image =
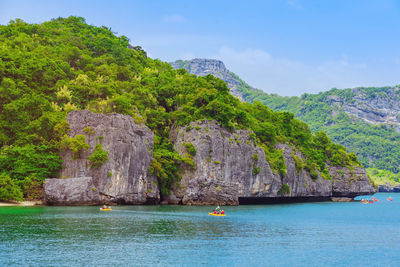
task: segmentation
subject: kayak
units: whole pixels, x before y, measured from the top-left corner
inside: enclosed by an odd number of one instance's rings
[[[209,215],[214,216],[226,216],[226,214],[219,214],[209,213]]]
[[[101,208],[99,209],[102,211],[111,211],[113,209],[109,208],[105,209]]]
[[[364,199],[360,200],[363,202],[361,203],[368,204],[370,204],[375,202],[372,200],[362,200]]]

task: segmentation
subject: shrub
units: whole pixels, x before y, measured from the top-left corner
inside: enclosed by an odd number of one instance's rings
[[[262,144],[261,146],[264,150],[265,151],[266,159],[270,165],[272,170],[273,170],[282,176],[286,174],[287,172],[284,156],[283,158],[283,150],[276,149],[268,147]]]
[[[90,162],[90,166],[96,168],[100,167],[102,164],[108,160],[108,152],[104,150],[101,144],[97,144],[94,151],[93,152],[88,158]]]
[[[187,164],[193,169],[195,169],[195,164],[192,158],[189,154],[186,153],[182,158],[182,161]]]
[[[295,162],[295,167],[297,172],[300,172],[305,166],[305,164],[302,159],[297,156],[293,154],[293,158]]]
[[[89,126],[85,127],[83,130],[86,134],[91,135],[95,134],[95,131]]]
[[[256,175],[260,173],[261,169],[261,168],[256,166],[252,168],[254,169],[252,171],[253,175]]]
[[[318,172],[317,174],[316,169],[318,166],[317,167],[316,163],[308,161],[306,165],[305,164],[305,169],[309,172],[312,179],[314,180],[318,179]]]
[[[183,143],[183,145],[187,150],[190,155],[190,156],[194,157],[195,156],[197,151],[196,150],[196,149],[192,143],[185,143],[187,142]]]
[[[318,178],[318,174],[315,169],[311,169],[310,171],[310,175],[313,180],[317,180]]]
[[[89,149],[89,145],[86,142],[86,136],[84,135],[77,135],[74,137],[69,137],[66,135],[63,136],[65,137],[61,140],[60,145],[61,149],[70,149],[73,154],[73,158],[75,159],[79,158],[82,151],[85,150]]]
[[[290,188],[288,184],[282,184],[282,185],[279,191],[278,192],[279,195],[283,195],[288,194],[286,195],[290,194]]]
[[[21,190],[7,174],[1,172],[0,177],[0,200],[7,201],[11,200],[22,201],[23,199],[23,194]]]
[[[149,173],[156,176],[161,190],[162,195],[169,195],[170,190],[172,189],[176,182],[180,180],[181,176],[178,172],[181,170],[180,166],[183,162],[182,158],[177,151],[173,150],[173,147],[171,143],[163,143],[162,145],[156,144],[154,148],[153,155],[153,159],[150,165],[149,169]]]

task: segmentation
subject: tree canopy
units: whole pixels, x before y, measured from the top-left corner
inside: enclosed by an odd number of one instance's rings
[[[184,126],[193,121],[203,119],[215,120],[228,129],[249,129],[255,132],[255,142],[266,151],[268,160],[276,171],[282,174],[286,171],[281,150],[275,148],[276,143],[287,143],[301,150],[307,158],[307,167],[328,175],[325,163],[347,166],[358,164],[356,157],[347,154],[345,148],[332,142],[323,132],[313,135],[306,124],[294,118],[293,114],[288,112],[275,112],[258,101],[252,104],[242,102],[230,94],[225,82],[212,76],[198,77],[189,74],[184,70],[173,70],[169,64],[148,57],[141,47],[130,45],[127,36],[116,36],[109,28],[88,25],[82,17],[56,18],[41,24],[29,24],[17,19],[0,28],[0,166],[2,181],[0,189],[4,186],[18,187],[15,193],[15,199],[20,198],[19,189],[28,198],[30,186],[42,182],[46,178],[56,176],[61,166],[59,152],[65,145],[74,143],[64,135],[69,131],[65,118],[71,110],[86,109],[101,113],[116,112],[132,116],[137,123],[144,123],[155,133],[155,143],[150,171],[156,174],[165,195],[179,178],[179,172],[185,161],[174,149],[169,138],[170,129],[175,126]]]

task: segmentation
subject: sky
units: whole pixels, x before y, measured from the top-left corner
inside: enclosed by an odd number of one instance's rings
[[[40,23],[57,17],[80,16],[85,18],[87,23],[96,26],[107,26],[118,35],[128,36],[132,45],[141,45],[150,57],[170,62],[178,59],[209,58],[222,60],[228,68],[249,84],[266,92],[287,96],[300,95],[304,93],[316,93],[334,88],[348,88],[362,86],[392,86],[400,84],[400,1],[388,0],[343,0],[327,1],[299,0],[249,1],[220,0],[184,1],[172,0],[164,1],[80,0],[59,1],[35,0],[0,0],[0,24],[5,25],[11,20],[19,18],[29,23]]]

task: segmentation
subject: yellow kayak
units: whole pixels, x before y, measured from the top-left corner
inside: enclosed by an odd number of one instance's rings
[[[226,216],[226,214],[219,214],[209,213],[209,215],[214,216]]]
[[[111,211],[113,209],[109,208],[105,209],[101,208],[99,209],[102,211]]]

